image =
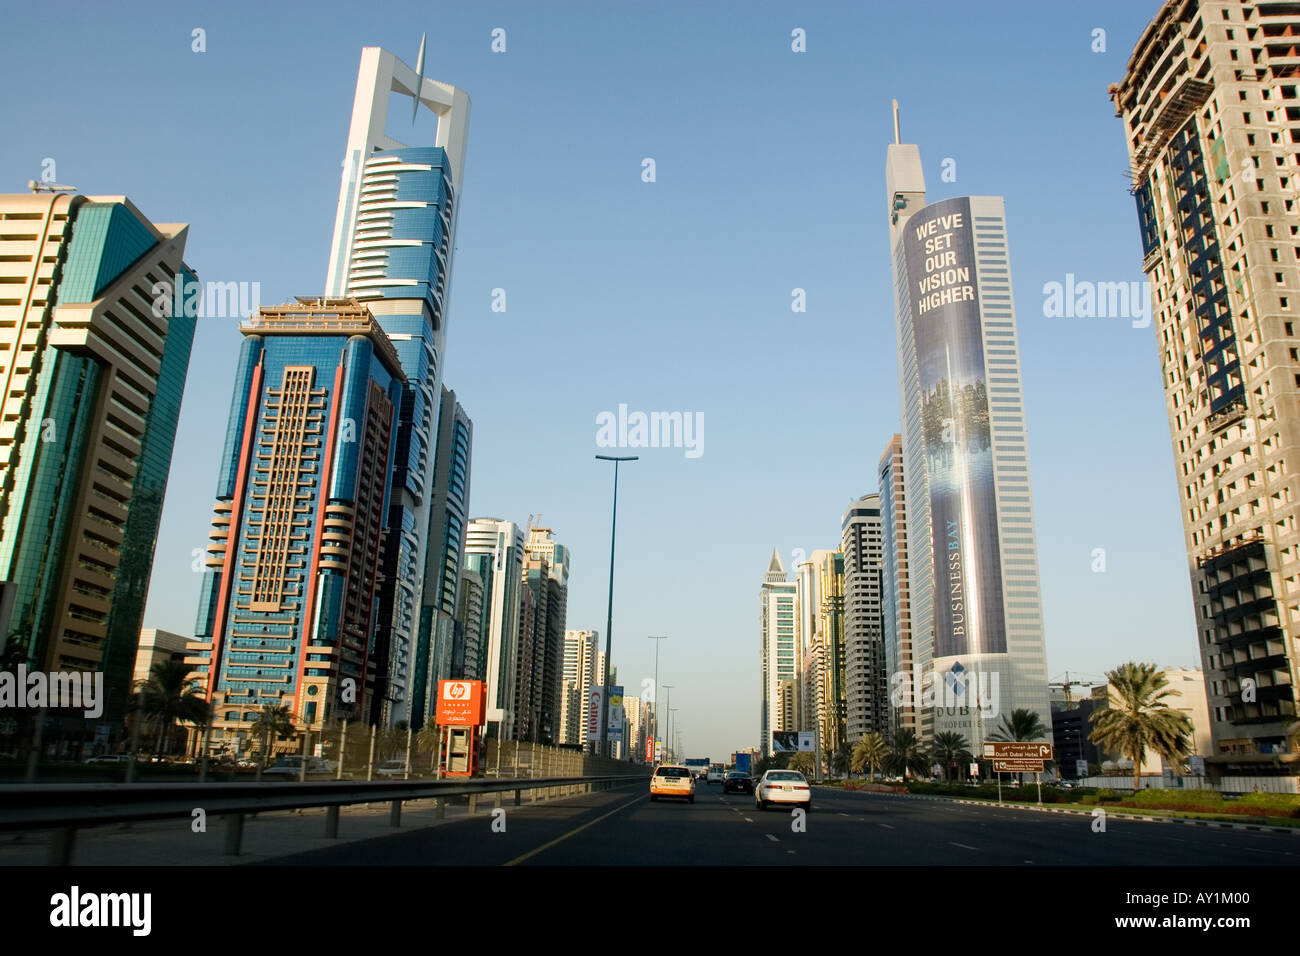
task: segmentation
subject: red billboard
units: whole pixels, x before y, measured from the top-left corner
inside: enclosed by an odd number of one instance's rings
[[[484,722],[484,717],[486,710],[486,691],[484,682],[464,680],[440,680],[437,700],[436,723],[440,725],[459,726],[481,726]]]

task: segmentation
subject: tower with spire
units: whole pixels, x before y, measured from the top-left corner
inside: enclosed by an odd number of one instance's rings
[[[764,757],[772,754],[772,732],[797,730],[799,657],[795,618],[796,583],[788,580],[778,549],[774,548],[760,590],[760,651],[762,676],[760,725],[762,737],[759,748]]]

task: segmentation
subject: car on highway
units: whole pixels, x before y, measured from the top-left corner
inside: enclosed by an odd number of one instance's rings
[[[811,812],[811,790],[807,780],[801,772],[790,770],[767,770],[755,785],[756,809],[765,810],[770,803],[801,804],[806,811]]]
[[[406,772],[406,763],[404,759],[394,759],[385,761],[375,768],[375,774],[381,776],[403,776]]]
[[[303,758],[299,755],[287,755],[279,758],[271,765],[262,771],[262,777],[295,779],[302,774],[302,762]],[[315,777],[334,773],[337,764],[319,757],[307,757],[306,776]]]
[[[706,780],[707,784],[723,784],[724,780],[724,775],[722,769],[718,767],[714,767],[709,769]]]
[[[690,768],[680,765],[662,765],[657,767],[650,781],[651,801],[657,801],[661,797],[685,798],[692,804],[695,799],[695,782]]]
[[[752,794],[754,789],[754,781],[748,773],[743,771],[729,771],[722,783],[724,794],[732,792],[739,792]]]

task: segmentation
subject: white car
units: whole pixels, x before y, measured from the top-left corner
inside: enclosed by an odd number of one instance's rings
[[[406,764],[404,758],[385,761],[375,768],[374,774],[381,776],[403,776],[406,772]]]
[[[720,785],[723,783],[724,777],[721,769],[715,768],[711,768],[707,774],[706,780],[707,784],[712,784],[716,783]]]
[[[764,811],[769,804],[781,803],[801,805],[807,813],[811,811],[811,790],[807,780],[801,772],[790,770],[767,770],[755,786],[756,808]]]

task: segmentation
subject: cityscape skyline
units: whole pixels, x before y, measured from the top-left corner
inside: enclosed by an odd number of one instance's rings
[[[820,361],[804,353],[801,364],[784,363],[786,370],[800,370],[783,389],[780,409],[774,410],[772,421],[758,423],[745,421],[737,407],[720,400],[719,392],[697,392],[691,384],[692,366],[714,360],[717,351],[687,356],[675,368],[670,363],[654,377],[622,381],[583,361],[600,358],[600,349],[559,365],[553,352],[542,350],[538,359],[539,338],[523,332],[531,317],[521,324],[511,319],[522,298],[527,314],[540,286],[511,278],[490,279],[495,267],[485,263],[483,250],[471,251],[471,245],[497,246],[485,224],[468,211],[462,220],[463,255],[458,260],[461,270],[450,308],[453,336],[457,341],[446,380],[455,385],[475,423],[474,478],[469,515],[497,514],[517,525],[525,513],[544,510],[549,522],[581,557],[569,598],[569,628],[600,627],[606,581],[598,558],[607,535],[607,492],[602,471],[585,472],[586,458],[596,450],[594,418],[603,411],[625,403],[634,408],[696,408],[710,416],[709,452],[698,461],[684,460],[679,451],[659,453],[645,464],[644,474],[628,468],[620,518],[620,560],[616,576],[613,660],[625,676],[626,687],[638,686],[630,675],[650,675],[651,650],[643,638],[650,633],[666,633],[670,639],[663,649],[663,679],[677,689],[673,703],[682,709],[684,735],[706,752],[752,745],[754,733],[739,720],[729,727],[730,719],[706,722],[702,717],[728,691],[717,684],[735,684],[745,705],[735,708],[752,716],[752,579],[760,570],[757,565],[775,542],[787,564],[796,548],[809,550],[835,544],[834,516],[847,503],[875,489],[875,463],[880,448],[897,429],[895,374],[890,347],[874,371],[881,373],[884,387],[874,392],[871,403],[880,413],[864,420],[860,413],[832,417],[833,431],[847,451],[842,466],[832,469],[833,475],[798,476],[807,482],[809,501],[795,503],[788,493],[796,471],[773,474],[765,478],[754,469],[773,436],[791,434],[780,427],[794,409],[794,423],[805,419],[813,402],[802,379],[821,380],[833,340],[827,336]],[[1111,468],[1071,470],[1077,454],[1090,446],[1081,434],[1074,445],[1057,434],[1055,414],[1061,410],[1053,389],[1053,399],[1040,404],[1033,392],[1046,393],[1055,377],[1042,358],[1050,349],[1044,327],[1066,335],[1079,330],[1062,324],[1061,320],[1040,318],[1037,289],[1047,280],[1063,280],[1066,274],[1127,279],[1138,274],[1135,262],[1141,261],[1131,202],[1121,186],[1114,187],[1124,211],[1109,222],[1107,233],[1120,248],[1125,265],[1097,265],[1085,255],[1063,261],[1055,271],[1043,271],[1032,209],[1006,181],[989,175],[982,169],[990,161],[977,153],[959,155],[960,172],[954,184],[941,179],[942,165],[931,162],[930,178],[943,184],[940,195],[1006,193],[1013,271],[1017,277],[1021,336],[1030,341],[1023,350],[1027,417],[1039,430],[1029,432],[1039,489],[1053,481],[1053,493],[1036,490],[1035,507],[1040,524],[1056,530],[1051,554],[1042,558],[1049,676],[1070,668],[1097,675],[1120,660],[1117,649],[1140,637],[1153,648],[1150,655],[1165,664],[1197,661],[1195,629],[1177,520],[1177,499],[1172,482],[1172,458],[1169,453],[1151,330],[1134,329],[1127,320],[1084,320],[1107,342],[1097,350],[1104,356],[1117,340],[1132,348],[1133,363],[1119,363],[1120,369],[1149,366],[1146,377],[1133,376],[1127,394],[1146,397],[1142,406],[1136,399],[1131,413],[1145,422],[1148,441],[1154,437],[1154,449],[1147,452],[1147,464],[1156,463],[1146,495],[1124,502],[1109,502],[1130,509],[1126,515],[1145,507],[1165,512],[1163,539],[1150,530],[1153,541],[1134,541],[1113,532],[1081,537],[1090,522],[1067,520],[1061,503],[1070,493],[1064,489],[1092,484],[1096,489],[1112,478]],[[1146,579],[1143,584],[1161,583],[1165,617],[1183,618],[1182,626],[1167,624],[1163,630],[1144,630],[1143,623],[1154,624],[1150,617],[1113,615],[1134,623],[1113,640],[1097,642],[1092,654],[1082,651],[1089,620],[1095,625],[1098,615],[1074,621],[1076,601],[1064,592],[1077,589],[1093,595],[1085,603],[1105,602],[1096,595],[1101,584],[1112,589],[1126,567],[1148,571],[1150,547],[1171,569],[1168,575]],[[561,372],[565,379],[577,379],[580,369],[600,390],[585,392],[581,398],[552,387],[543,421],[555,424],[559,434],[532,446],[530,437],[517,427],[518,418],[506,418],[504,412],[529,394],[501,384],[510,377],[491,375],[492,387],[474,380],[476,370],[498,361],[485,347],[503,342],[519,342],[517,366],[520,380],[528,379],[527,364],[539,361]],[[859,266],[874,291],[871,307],[862,303],[836,303],[834,291],[828,323],[818,302],[836,283],[814,276],[805,280],[802,276],[815,271],[805,262],[790,271],[789,285],[807,290],[809,305],[805,314],[792,313],[787,288],[766,288],[764,295],[775,301],[761,312],[765,324],[784,321],[824,327],[827,333],[839,326],[838,312],[847,324],[858,323],[888,298],[890,285],[884,257],[867,255]],[[699,533],[698,510],[683,506],[687,498],[702,498],[708,507],[720,507],[727,501],[724,489],[743,481],[751,494],[756,486],[766,494],[784,490],[783,499],[792,501],[791,513],[766,526],[750,529],[739,539],[727,536],[725,550],[689,555],[707,544]],[[694,599],[685,601],[685,610],[667,614],[641,596],[628,583],[638,580],[647,565],[672,568],[692,560],[722,561],[727,565],[727,580],[697,590]],[[186,578],[187,559],[177,574],[176,560],[158,562],[143,626],[183,632],[193,624],[193,608],[198,604],[198,578]],[[446,66],[456,55],[435,37],[428,56],[429,72],[453,80],[476,96],[475,157],[469,168],[465,199],[472,211],[475,202],[477,165],[486,151],[478,140],[480,121],[486,126],[485,137],[501,136],[501,127],[494,125],[490,110],[486,121],[474,69]],[[195,500],[188,499],[187,464],[179,444],[159,542],[160,554],[183,552],[188,560],[186,508],[196,508]],[[230,393],[234,364],[214,355],[211,366],[192,364],[180,432],[186,434],[189,422],[202,422],[202,413],[195,405]],[[268,304],[292,298],[290,293],[309,292],[316,286],[276,290],[278,260],[268,255],[267,271],[237,266],[234,272],[220,273],[221,265],[210,266],[198,251],[187,251],[201,279],[262,281]],[[658,189],[669,182],[670,163],[659,160],[657,182],[642,183],[639,155],[617,160],[627,166],[628,188]],[[1122,58],[1132,45],[1122,30],[1115,30],[1112,48],[1117,51],[1106,58],[1112,82],[1122,72]],[[907,139],[924,144],[943,139],[933,126],[933,117],[916,115],[915,125],[931,138],[909,132]],[[321,156],[312,156],[314,165],[326,164],[338,151],[328,124],[321,124]],[[331,76],[331,85],[350,84],[355,48],[346,57],[340,52],[336,77]],[[870,325],[871,339],[893,343],[891,324],[882,320],[892,314],[886,310]],[[30,162],[23,169],[10,156],[1,167],[15,180],[33,178],[39,166]],[[1107,577],[1098,577],[1090,570],[1094,548],[1103,547],[1111,558]],[[204,221],[192,213],[157,210],[151,200],[146,207],[191,223],[192,244]],[[872,211],[880,190],[870,186],[875,177],[864,177],[859,206]],[[504,288],[512,307],[499,314],[491,311],[491,290]],[[570,336],[585,330],[582,319],[551,331],[561,341],[570,341]],[[193,499],[208,495],[215,466],[207,469],[207,478],[200,471]],[[1110,156],[1122,154],[1122,139],[1115,128],[1102,144]],[[1097,113],[1114,124],[1104,101],[1104,87],[1089,92],[1091,100],[1101,100]],[[880,137],[873,141],[887,142],[887,97],[881,97]],[[129,175],[111,188],[135,196],[139,191]],[[604,311],[618,315],[625,307],[620,294],[605,286],[602,295],[615,297],[616,307]],[[719,681],[719,660],[734,666],[734,678]],[[698,615],[703,594],[708,591],[708,615],[691,624],[692,615]],[[204,335],[233,332],[233,325],[202,329],[196,348]],[[485,164],[499,177],[501,156],[489,153]],[[304,202],[328,205],[330,192],[308,196]],[[734,600],[733,574],[744,584],[744,599]],[[508,336],[494,333],[489,323],[510,322]],[[858,451],[847,441],[849,425],[865,447]],[[71,179],[89,193],[81,178],[63,174],[69,161],[63,160],[60,181]],[[1062,528],[1075,541],[1075,551],[1060,546]],[[510,467],[517,458],[542,465],[539,469]],[[771,37],[773,58],[783,49],[779,33]],[[465,293],[465,272],[473,271],[475,290]],[[1128,20],[1140,20],[1139,30],[1153,12],[1144,10]],[[825,441],[825,430],[801,437],[806,441]],[[903,95],[904,124],[913,123],[907,104],[910,97]],[[754,306],[751,298],[733,307],[738,314]],[[600,300],[603,280],[594,283],[593,297]],[[1087,30],[1081,30],[1078,45],[1085,51]],[[696,587],[685,573],[679,588]],[[401,42],[392,42],[399,56],[408,52]],[[642,152],[654,155],[656,147],[648,141]],[[650,355],[671,359],[672,349]],[[315,187],[306,182],[298,187],[305,194]],[[668,324],[689,337],[688,327]],[[722,469],[712,466],[714,456],[720,456]],[[946,150],[942,144],[933,151],[941,158]],[[484,51],[487,50],[487,30],[482,30]],[[517,32],[511,51],[520,49]],[[305,283],[308,271],[293,281]],[[1065,352],[1059,337],[1054,345]],[[705,734],[717,734],[716,743]]]

